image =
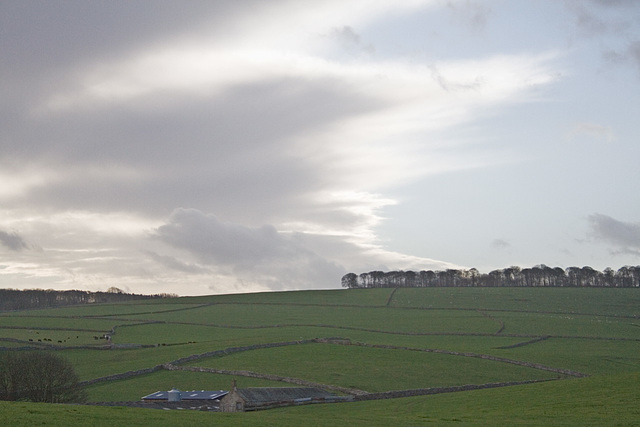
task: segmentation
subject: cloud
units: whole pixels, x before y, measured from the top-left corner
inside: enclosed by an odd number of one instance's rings
[[[634,65],[640,70],[640,32],[638,31],[640,19],[640,8],[638,2],[633,0],[593,0],[589,1],[573,0],[566,0],[565,3],[574,16],[577,28],[584,37],[598,37],[600,41],[602,57],[609,64],[625,64],[630,63]]]
[[[331,287],[345,271],[344,268],[321,257],[302,245],[303,240],[294,235],[278,232],[271,224],[253,228],[237,224],[223,222],[214,216],[194,209],[181,209],[174,210],[167,223],[155,229],[153,236],[172,247],[182,249],[193,255],[201,262],[222,272],[230,272],[242,281],[264,284],[272,289],[316,287]]]
[[[496,239],[491,242],[491,246],[492,248],[500,250],[508,248],[512,245],[507,241],[503,239]]]
[[[0,241],[4,246],[13,251],[19,251],[30,248],[29,246],[21,236],[14,232],[12,233],[8,233],[4,231],[0,230]]]
[[[212,264],[235,265],[246,267],[260,263],[271,258],[283,258],[291,255],[296,249],[289,240],[282,236],[272,225],[266,225],[256,228],[252,228],[230,223],[224,223],[212,215],[208,215],[194,209],[177,209],[171,214],[168,223],[156,228],[156,236],[163,241],[175,247],[185,249],[201,258],[205,262]]]
[[[347,53],[354,55],[361,54],[361,53],[372,54],[375,52],[375,47],[371,44],[367,44],[363,43],[359,34],[357,34],[351,26],[341,26],[343,27],[336,28],[332,31],[331,36],[333,38],[340,44]]]
[[[195,274],[205,274],[212,272],[208,269],[204,268],[197,265],[183,262],[172,256],[165,255],[161,255],[153,251],[142,251],[146,254],[151,258],[167,268],[170,269],[186,273]]]
[[[456,19],[465,24],[466,26],[475,31],[479,31],[484,29],[486,25],[491,12],[491,8],[482,2],[466,0],[454,0],[456,1],[448,0],[446,4]]]
[[[621,253],[630,253],[640,255],[640,223],[623,222],[602,214],[593,214],[588,217],[590,229],[590,233],[597,239],[612,245]]]
[[[639,72],[640,72],[640,40],[636,40],[632,42],[631,42],[629,46],[628,53],[630,57],[635,63],[637,67]]]
[[[603,52],[603,58],[608,62],[615,64],[625,64],[630,63],[636,66],[640,74],[640,40],[629,41],[628,45],[619,50],[610,49]]]
[[[585,123],[577,123],[571,130],[569,134],[569,138],[572,139],[576,138],[580,136],[587,136],[592,138],[597,139],[603,140],[609,143],[613,142],[615,138],[614,132],[611,127],[595,123]]]
[[[341,277],[348,271],[395,268],[406,269],[442,269],[459,267],[450,263],[386,251],[378,245],[363,245],[351,236],[278,231],[273,225],[253,227],[220,221],[216,216],[193,209],[175,209],[165,224],[155,228],[150,236],[174,249],[178,249],[191,256],[221,277],[218,290],[232,288],[239,285],[254,288],[265,285],[270,290],[317,288],[329,288],[336,287]],[[176,260],[172,257],[154,255],[153,258],[170,268],[175,268]],[[185,263],[180,262],[178,267],[184,269]]]
[[[387,251],[376,236],[386,207],[396,203],[392,189],[432,174],[485,166],[503,161],[503,157],[474,142],[462,146],[447,133],[514,103],[536,99],[536,88],[556,81],[554,54],[498,55],[470,60],[449,60],[426,64],[396,55],[389,58],[375,52],[365,36],[391,15],[396,18],[437,1],[330,1],[307,4],[285,1],[262,2],[192,1],[187,8],[169,1],[90,3],[73,0],[36,5],[31,2],[11,2],[2,6],[0,52],[13,60],[0,62],[0,153],[0,212],[4,224],[24,231],[46,249],[40,254],[29,252],[20,236],[4,233],[1,244],[13,250],[12,274],[47,277],[67,286],[98,286],[102,283],[135,289],[191,285],[189,293],[204,293],[203,287],[215,282],[223,290],[335,287],[344,271],[379,267],[439,269],[451,263]],[[488,11],[470,2],[455,4],[469,26],[483,26]],[[356,54],[347,60],[334,53],[340,47]]]

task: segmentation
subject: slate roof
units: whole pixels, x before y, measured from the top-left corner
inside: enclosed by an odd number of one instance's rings
[[[180,392],[180,396],[181,400],[216,400],[221,398],[229,392],[221,390],[215,391],[206,391],[184,391]],[[168,391],[158,391],[149,395],[142,397],[142,400],[168,400]]]
[[[335,395],[324,390],[316,388],[306,387],[261,387],[259,388],[249,388],[237,389],[237,393],[248,403],[265,403],[270,402],[293,401],[300,399],[315,399],[335,397]]]

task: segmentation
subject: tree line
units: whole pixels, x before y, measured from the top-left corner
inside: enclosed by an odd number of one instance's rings
[[[583,267],[553,268],[543,264],[528,268],[522,268],[515,266],[494,270],[488,273],[484,274],[473,268],[467,270],[451,269],[440,271],[374,271],[358,274],[348,273],[342,277],[341,284],[345,288],[444,287],[599,287],[636,288],[640,287],[640,266],[624,266],[616,271],[610,268],[599,271],[587,266]]]
[[[0,289],[0,311],[55,307],[69,305],[97,303],[113,303],[134,300],[140,300],[158,298],[176,297],[178,295],[170,294],[142,295],[142,294],[127,293],[115,287],[111,287],[105,292],[94,292],[78,290],[68,290],[64,291],[35,289],[24,290],[10,289]]]

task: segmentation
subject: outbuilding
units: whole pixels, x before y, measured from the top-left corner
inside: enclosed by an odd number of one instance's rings
[[[319,388],[307,387],[272,387],[246,388],[238,389],[235,380],[233,380],[232,387],[228,394],[221,399],[220,404],[220,410],[223,412],[240,412],[301,404],[327,402],[340,400],[340,397]]]

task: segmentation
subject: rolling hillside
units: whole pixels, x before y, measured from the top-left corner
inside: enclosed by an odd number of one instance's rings
[[[489,425],[496,420],[506,424],[631,425],[639,418],[640,388],[640,295],[636,289],[492,288],[429,288],[421,289],[366,289],[290,292],[165,299],[0,313],[0,347],[4,350],[53,349],[72,362],[93,402],[133,401],[156,390],[228,389],[234,377],[240,387],[311,384],[354,398],[352,403],[313,405],[241,414],[165,412],[140,409],[65,406],[1,402],[3,424],[34,423],[49,413],[51,422],[69,425],[85,417],[111,421],[113,426],[125,412],[132,425],[151,416],[156,424],[175,424],[177,420],[236,424],[241,418],[243,425],[299,425],[303,420],[314,425],[331,425],[340,420],[369,425],[447,423]]]

